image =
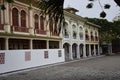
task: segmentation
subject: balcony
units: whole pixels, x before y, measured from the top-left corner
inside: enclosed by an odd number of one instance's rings
[[[52,36],[59,36],[57,33],[53,32],[52,31]]]
[[[2,24],[0,24],[0,30],[4,30],[4,25]]]
[[[86,41],[89,41],[90,36],[89,38],[88,34],[87,33],[85,37]]]
[[[12,26],[11,29],[12,31],[19,32],[23,32],[28,33],[29,32],[29,28],[16,26]]]
[[[69,35],[68,34],[64,34],[64,38],[69,38]]]
[[[96,35],[95,37],[95,41],[98,41],[98,37]]]
[[[45,30],[35,29],[35,34],[41,34],[46,35],[46,31]]]

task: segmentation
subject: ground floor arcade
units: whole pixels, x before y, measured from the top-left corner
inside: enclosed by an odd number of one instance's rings
[[[79,44],[75,43],[71,44],[67,43],[64,43],[63,46],[65,53],[65,59],[68,60],[78,59],[88,57],[95,56],[99,55],[99,44],[82,44],[84,43]]]
[[[54,49],[58,48],[56,49],[61,48],[61,40],[50,39],[46,39],[32,38],[17,38],[19,37],[12,38],[0,37],[0,50],[13,50],[28,49]]]

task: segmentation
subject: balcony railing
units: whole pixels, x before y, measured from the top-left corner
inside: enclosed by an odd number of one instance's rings
[[[69,35],[68,34],[64,34],[64,38],[69,38]]]
[[[90,37],[86,34],[85,39],[87,41],[89,41]]]
[[[52,32],[52,36],[60,36],[56,33]]]
[[[41,34],[46,35],[46,31],[45,30],[35,29],[35,34]]]
[[[28,33],[29,32],[29,28],[16,26],[12,26],[11,30],[17,32],[23,32]]]
[[[74,34],[73,39],[77,39],[77,36],[75,35]]]
[[[0,30],[4,30],[4,25],[2,24],[0,24]]]

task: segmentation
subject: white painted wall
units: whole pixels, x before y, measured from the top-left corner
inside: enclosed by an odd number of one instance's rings
[[[0,51],[0,53],[5,53],[5,62],[4,64],[0,64],[0,73],[3,73],[13,71],[24,69],[34,67],[45,65],[50,64],[61,62],[64,62],[65,61],[64,50],[65,49],[44,49],[40,50],[10,50]],[[26,51],[30,51],[31,55],[31,60],[29,61],[25,61],[25,53]],[[44,56],[44,51],[48,51],[49,58],[45,59]],[[61,55],[63,56],[59,57],[58,56],[58,50],[61,50]]]

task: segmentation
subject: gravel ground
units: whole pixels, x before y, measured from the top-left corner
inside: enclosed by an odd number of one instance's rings
[[[92,59],[86,60],[81,60],[74,62],[67,63],[55,66],[49,66],[45,68],[39,68],[34,70],[21,72],[14,74],[2,76],[0,76],[0,80],[120,80],[120,55],[114,55],[112,56],[106,56]]]

